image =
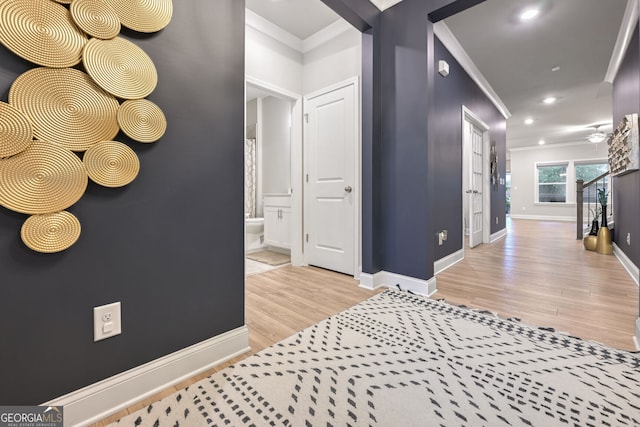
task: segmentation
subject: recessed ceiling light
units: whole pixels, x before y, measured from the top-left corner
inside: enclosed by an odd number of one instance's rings
[[[530,125],[533,124],[534,120],[531,118],[526,118],[524,121],[524,122],[526,125]]]
[[[540,145],[544,145],[545,143],[545,141],[543,140],[539,140],[538,143]]]
[[[552,72],[555,72],[560,70],[560,66],[555,66],[552,68]]]
[[[524,10],[520,15],[520,20],[523,21],[528,21],[537,17],[539,13],[539,9],[535,8],[531,8]]]
[[[545,104],[552,104],[556,102],[557,98],[552,96],[546,98],[541,101]]]

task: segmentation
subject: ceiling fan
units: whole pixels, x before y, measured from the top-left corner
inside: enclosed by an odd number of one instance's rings
[[[608,134],[600,131],[599,129],[601,125],[597,125],[599,126],[594,126],[595,130],[595,132],[591,133],[587,138],[588,141],[592,143],[598,143],[603,141],[610,135]]]

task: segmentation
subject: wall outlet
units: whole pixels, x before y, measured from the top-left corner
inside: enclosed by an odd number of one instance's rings
[[[438,236],[438,243],[439,245],[443,245],[443,242],[447,240],[448,232],[447,230],[442,230],[437,234]]]
[[[627,235],[626,239],[627,245],[631,245],[631,237],[630,233],[627,233]]]
[[[97,307],[94,307],[94,342],[95,342],[117,335],[121,334],[121,305],[120,301],[115,303],[109,304]]]

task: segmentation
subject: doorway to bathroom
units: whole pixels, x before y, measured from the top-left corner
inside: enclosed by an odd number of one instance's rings
[[[293,262],[300,263],[301,243],[301,218],[302,213],[301,190],[293,177],[300,173],[301,156],[298,152],[301,142],[301,96],[250,77],[246,77],[246,105],[245,124],[246,128],[245,151],[245,251],[247,256],[246,267],[247,274],[267,271]]]

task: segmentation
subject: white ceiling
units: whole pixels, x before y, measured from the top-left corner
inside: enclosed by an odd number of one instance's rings
[[[551,144],[585,141],[596,125],[604,125],[599,130],[611,132],[612,86],[604,80],[628,0],[487,0],[444,21],[474,63],[512,115],[507,122],[507,148],[537,145],[540,138]],[[319,0],[246,0],[246,7],[302,40],[307,38],[341,18]],[[524,23],[517,18],[523,8],[538,4],[543,10],[537,19]],[[549,95],[558,96],[558,102],[550,106],[542,104],[540,100]],[[374,5],[395,4],[396,0],[373,0]],[[525,117],[532,117],[536,122],[529,127],[523,124]],[[559,71],[551,71],[559,65]]]
[[[488,0],[445,20],[446,24],[483,75],[513,115],[507,122],[507,143],[509,148],[536,145],[541,138],[548,144],[584,141],[594,130],[593,126],[607,124],[599,130],[611,132],[612,110],[612,85],[604,82],[628,0],[553,0],[545,1],[519,0]],[[523,23],[517,18],[524,8],[537,5],[543,9],[537,19]],[[554,105],[544,105],[541,99],[552,95],[559,98]],[[523,123],[526,116],[535,119],[534,125],[527,126]],[[551,70],[559,66],[558,72]]]
[[[320,0],[246,0],[246,8],[261,16],[267,20],[290,33],[300,39],[303,40],[316,33],[341,18]]]

